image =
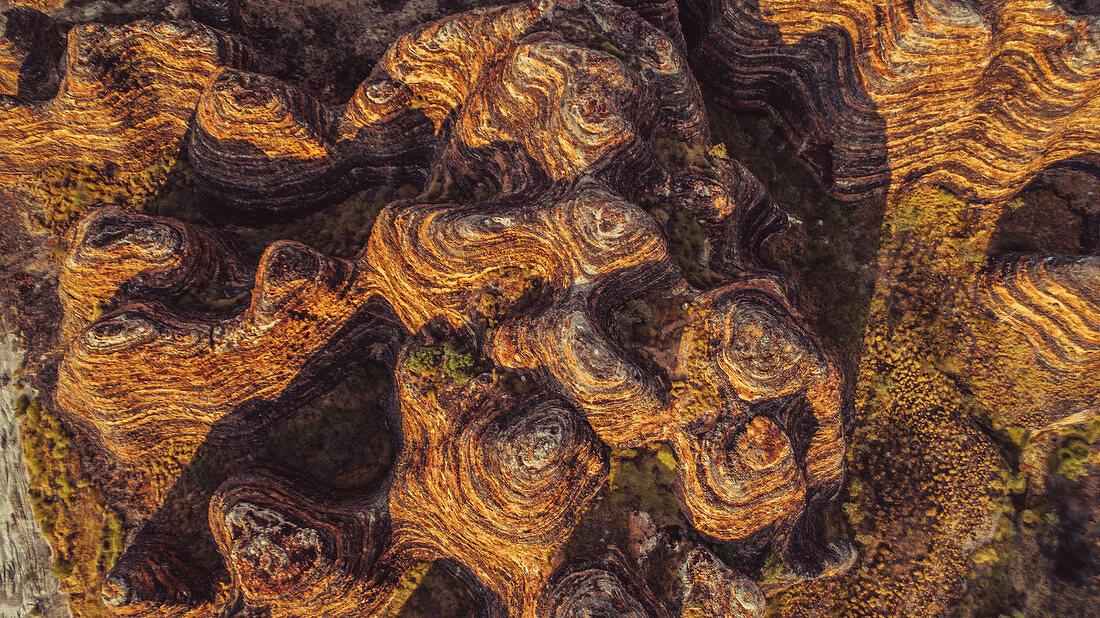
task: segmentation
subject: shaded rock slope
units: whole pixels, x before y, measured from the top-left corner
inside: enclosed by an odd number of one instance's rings
[[[782,3],[537,0],[429,16],[390,43],[341,100],[331,88],[271,73],[273,48],[260,46],[246,5],[195,0],[158,8],[176,18],[71,23],[24,6],[4,11],[0,43],[0,191],[9,242],[35,263],[4,275],[7,296],[39,301],[8,309],[34,335],[30,371],[42,392],[20,404],[53,431],[26,454],[41,476],[62,466],[38,517],[49,528],[79,614],[141,616],[372,616],[398,613],[430,563],[442,567],[483,616],[763,616],[769,600],[794,613],[830,609],[940,614],[967,594],[964,573],[998,542],[1008,516],[1045,522],[1013,487],[1040,487],[1033,437],[1061,476],[1076,479],[1092,465],[1093,429],[1100,362],[1100,265],[1095,256],[1057,252],[987,254],[991,231],[1017,194],[1053,165],[1095,170],[1098,74],[1096,21],[1045,3]],[[882,239],[862,361],[840,358],[803,314],[798,278],[777,271],[763,249],[774,235],[801,226],[720,140],[731,136],[707,109],[711,96],[726,106],[770,110],[796,152],[834,197],[852,204],[885,198]],[[918,515],[906,491],[927,480],[920,492],[956,502],[920,506],[939,528],[903,541],[871,536]],[[368,411],[357,421],[320,430],[303,419],[350,387]],[[894,465],[866,444],[893,439],[948,458],[945,468]],[[349,462],[321,481],[304,462],[350,452],[378,468],[348,480]],[[921,542],[938,557],[929,577],[910,559]],[[23,587],[18,605],[54,594],[45,581]],[[82,531],[68,517],[104,530],[77,557]],[[624,461],[640,465],[656,464],[630,479]],[[657,488],[619,499],[628,485]]]

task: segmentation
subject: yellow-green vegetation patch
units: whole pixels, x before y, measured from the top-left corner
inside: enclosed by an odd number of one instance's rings
[[[1008,568],[1015,552],[1014,546],[1017,534],[1011,519],[1011,507],[1006,507],[1006,516],[1000,520],[991,542],[975,551],[970,557],[977,585],[972,585],[963,594],[959,604],[959,613],[963,615],[984,616],[1011,616],[1020,615],[1021,596],[1015,592],[1009,577]]]
[[[178,157],[172,156],[157,161],[137,172],[127,171],[112,162],[98,163],[72,162],[47,168],[35,176],[27,185],[30,196],[38,202],[43,210],[32,214],[32,220],[44,229],[59,237],[64,237],[70,227],[92,207],[101,202],[110,203],[144,212],[172,172],[179,169]]]
[[[664,444],[657,448],[641,448],[610,451],[610,468],[606,492],[588,512],[579,527],[593,526],[597,529],[613,530],[626,524],[632,512],[646,512],[657,526],[679,525],[686,530],[690,528],[680,510],[674,489],[677,466],[670,447]],[[575,540],[582,543],[591,536],[574,534]]]
[[[61,581],[61,588],[70,594],[70,606],[75,616],[112,617],[100,600],[99,589],[106,573],[116,562],[122,551],[124,532],[123,522],[119,515],[107,505],[98,491],[82,473],[78,456],[72,449],[72,437],[66,430],[58,417],[38,400],[21,396],[16,402],[16,414],[22,419],[21,435],[29,478],[30,502],[36,519],[53,549],[54,572]]]
[[[420,586],[425,575],[434,564],[430,562],[423,562],[417,564],[404,573],[400,579],[398,585],[385,614],[387,618],[392,618],[400,615],[409,598]]]
[[[405,363],[406,368],[431,380],[437,380],[441,376],[460,384],[465,383],[482,372],[492,368],[490,359],[480,357],[474,350],[455,345],[449,341],[439,345],[421,345],[414,347],[406,358]]]
[[[419,618],[427,616],[434,618],[463,618],[476,615],[477,607],[466,585],[452,575],[438,563],[424,563],[420,568],[427,567],[418,578],[415,573],[407,579],[403,579],[406,588],[399,591],[399,597],[406,589],[410,592],[399,605],[395,599],[386,616],[404,618]]]
[[[650,520],[655,527],[675,526],[690,535],[693,529],[680,510],[674,486],[677,474],[677,462],[670,447],[666,443],[656,447],[643,447],[632,449],[608,450],[610,465],[608,481],[603,491],[581,517],[564,550],[565,559],[602,553],[610,544],[625,549],[631,546],[631,525],[639,517]],[[680,566],[666,547],[655,548],[650,557],[650,567],[647,573],[647,583],[661,601],[671,602],[675,587],[676,569]]]
[[[471,309],[487,332],[485,337],[490,339],[491,333],[507,317],[521,312],[538,298],[542,290],[542,278],[538,271],[524,266],[513,265],[490,269],[480,274],[474,285],[483,285],[485,290],[478,298],[474,299]]]
[[[605,491],[583,517],[566,550],[568,556],[583,555],[587,544],[594,542],[598,545],[605,532],[614,538],[625,533],[633,512],[646,512],[657,526],[679,525],[686,530],[690,528],[680,511],[675,495],[676,463],[670,448],[665,444],[659,448],[645,448],[610,450],[610,471]],[[627,536],[621,536],[619,547],[626,547]]]
[[[677,262],[685,279],[696,288],[704,289],[716,286],[724,281],[724,277],[707,267],[702,260],[708,235],[707,227],[693,214],[678,204],[664,200],[646,199],[641,202],[641,206],[663,225],[668,239],[670,252]],[[657,136],[650,141],[650,148],[657,160],[668,170],[674,172],[692,171],[718,180],[720,176],[715,167],[716,159],[728,159],[725,143],[708,148],[702,139],[687,141],[672,136]]]
[[[964,538],[978,546],[996,531],[990,529],[1006,506],[1007,484],[1013,474],[997,447],[969,416],[977,404],[957,380],[966,373],[968,360],[945,343],[968,318],[965,299],[984,262],[984,249],[998,209],[968,204],[943,191],[924,188],[891,199],[883,217],[878,263],[881,269],[875,292],[867,307],[867,327],[854,395],[856,420],[847,455],[850,480],[838,517],[860,546],[861,558],[848,577],[847,593],[831,599],[831,611],[856,614],[870,610],[902,614],[912,603],[934,604],[944,586],[961,585],[973,568],[973,547],[965,548]],[[777,602],[776,615],[796,614],[814,606],[820,611],[822,598],[808,585],[793,585]],[[986,570],[983,582],[995,576]]]
[[[468,350],[455,350],[448,354],[443,364],[443,373],[457,383],[463,383],[468,381],[476,375],[477,359],[474,353]]]
[[[621,513],[632,511],[646,511],[658,526],[682,524],[684,520],[675,497],[676,462],[669,445],[662,445],[656,449],[612,450],[609,480],[609,492],[606,503],[611,510]]]
[[[1088,463],[1100,459],[1100,452],[1096,450],[1097,443],[1100,438],[1100,417],[1083,426],[1066,428],[1062,432],[1062,441],[1049,457],[1048,462],[1050,472],[1061,475],[1072,481],[1076,481],[1085,471]]]
[[[708,148],[702,140],[685,141],[674,137],[655,137],[651,142],[650,146],[654,155],[663,166],[671,170],[688,170],[717,179],[718,174],[714,167],[714,158],[728,158],[719,154],[725,154],[724,144],[720,151],[716,147]]]
[[[411,371],[423,374],[428,374],[434,372],[439,366],[443,356],[443,351],[441,347],[425,345],[420,345],[413,348],[409,353],[406,359],[406,367]]]

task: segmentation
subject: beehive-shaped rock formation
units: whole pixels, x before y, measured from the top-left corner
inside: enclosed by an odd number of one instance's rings
[[[289,217],[319,207],[350,187],[433,170],[421,196],[387,204],[360,255],[344,261],[287,240],[269,245],[253,272],[219,231],[108,207],[91,212],[74,228],[61,282],[68,349],[60,367],[56,401],[87,427],[101,453],[137,471],[127,498],[140,518],[152,513],[201,444],[251,433],[332,385],[354,350],[372,349],[393,367],[399,425],[397,461],[381,486],[361,494],[329,495],[271,470],[244,473],[225,482],[210,502],[209,521],[234,589],[245,602],[288,615],[355,615],[382,610],[412,563],[440,559],[460,575],[484,607],[522,617],[599,608],[657,616],[667,611],[615,556],[561,565],[559,557],[579,516],[599,491],[608,472],[604,444],[620,448],[670,442],[676,458],[680,504],[689,522],[711,539],[762,548],[773,542],[811,574],[836,571],[852,561],[845,546],[825,551],[810,542],[813,517],[839,490],[843,477],[845,384],[841,370],[795,310],[790,285],[763,270],[754,253],[765,236],[784,227],[787,219],[747,170],[712,149],[700,95],[675,39],[617,4],[540,1],[471,12],[435,22],[396,41],[345,109],[331,111],[272,78],[229,69],[213,70],[197,103],[188,150],[198,184],[237,218]],[[106,599],[120,613],[153,615],[188,597],[196,613],[211,610],[206,593],[167,595],[146,584],[148,554],[135,542],[110,577]],[[653,303],[649,339],[623,336],[617,318],[628,303]],[[704,594],[729,604],[734,575],[709,567],[688,567]],[[699,234],[689,254],[672,255],[674,221],[690,221]],[[204,289],[205,304],[181,304],[181,292]],[[190,572],[166,562],[164,572]]]
[[[1017,192],[1039,172],[1054,163],[1074,159],[1096,165],[1097,118],[1100,113],[1100,48],[1094,23],[1086,16],[1071,15],[1054,2],[1012,0],[982,3],[923,0],[912,2],[857,0],[819,4],[799,1],[690,0],[682,11],[694,69],[731,105],[769,110],[780,115],[798,152],[838,198],[858,200],[881,188],[899,191],[917,182],[941,185],[960,195],[986,202],[1005,200]]]

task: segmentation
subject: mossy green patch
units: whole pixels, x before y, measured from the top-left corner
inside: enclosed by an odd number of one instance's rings
[[[432,562],[423,562],[417,564],[404,573],[400,579],[385,615],[388,618],[392,618],[400,615],[408,600],[420,586],[425,575],[432,566]]]
[[[32,220],[55,236],[64,237],[71,226],[92,207],[101,202],[114,204],[140,212],[146,212],[155,196],[171,175],[179,169],[179,157],[171,156],[154,162],[145,168],[137,171],[128,171],[111,162],[99,163],[76,162],[61,164],[42,170],[28,185],[30,195],[42,208],[41,212],[32,214]]]
[[[673,489],[676,477],[676,464],[670,448],[666,444],[657,449],[632,449],[626,452],[612,451],[607,504],[612,510],[620,512],[643,511],[648,512],[658,526],[677,524],[684,522]]]
[[[477,360],[475,355],[471,351],[465,350],[457,350],[448,354],[443,366],[443,374],[458,383],[464,383],[473,378],[476,374]]]
[[[1100,419],[1096,419],[1083,428],[1071,428],[1064,431],[1062,442],[1053,451],[1047,460],[1050,473],[1058,474],[1072,481],[1076,481],[1086,471],[1088,463],[1097,456],[1095,446],[1100,435]]]
[[[405,361],[406,368],[430,380],[437,380],[442,377],[460,384],[464,383],[481,373],[492,369],[492,362],[486,358],[479,357],[476,351],[458,346],[449,341],[439,345],[420,345],[411,349]]]
[[[629,522],[635,512],[645,512],[657,527],[677,525],[686,530],[692,529],[681,513],[675,494],[676,462],[669,445],[662,445],[658,448],[640,448],[609,451],[610,467],[608,481],[605,490],[582,517],[565,550],[566,557],[585,555],[609,542],[617,543],[621,547],[627,547]]]
[[[98,591],[105,575],[121,555],[124,532],[122,518],[108,506],[98,490],[82,473],[79,458],[72,448],[72,438],[58,416],[39,400],[22,397],[16,403],[22,411],[21,437],[25,462],[29,477],[29,499],[36,520],[53,549],[53,570],[60,580],[62,589],[70,594],[70,606],[75,615],[107,618],[111,615],[101,603]]]
[[[693,529],[681,513],[674,488],[677,466],[672,450],[666,443],[654,448],[643,447],[609,451],[610,468],[608,482],[603,492],[582,516],[564,550],[565,559],[581,556],[588,556],[602,552],[610,545],[626,548],[631,546],[631,526],[638,516],[649,519],[655,527],[676,526],[691,536]],[[667,603],[674,602],[676,570],[679,564],[667,548],[660,547],[649,556],[650,564],[647,574],[647,583],[658,598]]]
[[[409,352],[405,363],[407,368],[411,371],[423,374],[434,372],[439,366],[443,355],[443,351],[440,347],[434,346],[421,345],[415,347]]]
[[[463,618],[476,615],[477,607],[466,585],[452,575],[438,563],[433,563],[424,572],[417,585],[406,598],[399,608],[392,606],[387,615],[399,618],[418,618],[428,616],[435,618]]]
[[[681,171],[688,170],[717,179],[718,174],[714,167],[713,158],[717,156],[715,147],[708,148],[702,140],[686,141],[673,137],[656,137],[650,143],[651,150],[659,162],[668,169]]]

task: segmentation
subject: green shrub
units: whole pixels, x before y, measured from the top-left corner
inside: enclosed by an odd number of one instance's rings
[[[418,346],[409,353],[406,362],[406,367],[411,371],[423,374],[434,372],[438,368],[442,355],[442,350],[433,346]]]
[[[58,560],[53,566],[53,571],[59,580],[65,580],[72,574],[75,565],[71,562],[62,560]]]
[[[98,558],[101,568],[108,570],[113,567],[118,558],[122,553],[125,535],[121,518],[114,511],[109,511],[106,515],[106,521],[102,530],[101,545]]]
[[[28,403],[24,410],[27,416],[27,421],[33,426],[38,424],[42,417],[42,407],[37,398]]]
[[[1089,457],[1089,444],[1078,437],[1071,437],[1064,442],[1062,446],[1057,449],[1052,453],[1048,462],[1050,471],[1063,476],[1070,480],[1075,480],[1085,472],[1085,464]]]
[[[25,395],[20,395],[15,401],[15,415],[18,419],[26,414],[31,400]]]
[[[774,546],[766,556],[760,570],[760,581],[764,583],[777,583],[784,570],[784,566],[779,548]]]
[[[476,374],[476,359],[473,353],[469,351],[464,350],[452,352],[448,356],[443,367],[443,371],[446,376],[459,383],[463,383],[473,378]]]

